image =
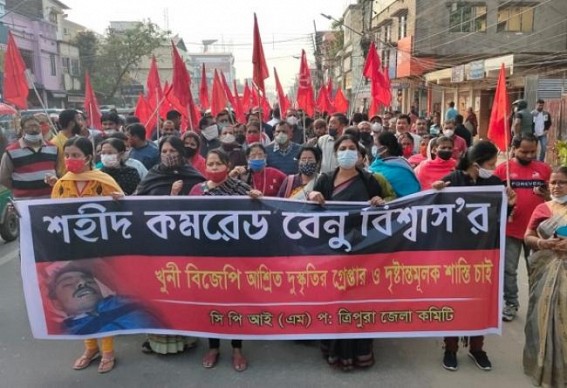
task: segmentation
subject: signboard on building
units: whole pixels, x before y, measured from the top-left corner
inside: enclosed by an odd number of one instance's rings
[[[464,79],[465,69],[464,65],[460,65],[458,66],[452,67],[451,76],[451,82],[455,83],[458,82],[464,82]]]
[[[121,86],[121,95],[124,96],[135,97],[139,95],[144,93],[144,86],[142,85],[124,85],[126,86]]]
[[[483,79],[485,75],[484,72],[485,71],[484,64],[484,60],[480,60],[478,61],[474,61],[469,63],[468,67],[467,78],[469,80],[476,80]]]

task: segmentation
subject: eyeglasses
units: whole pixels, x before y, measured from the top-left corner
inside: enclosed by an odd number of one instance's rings
[[[566,186],[567,184],[567,180],[557,180],[555,181],[550,181],[549,184],[551,186]]]

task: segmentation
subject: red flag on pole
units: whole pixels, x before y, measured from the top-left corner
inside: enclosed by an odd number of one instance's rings
[[[252,102],[251,103],[252,97],[252,93],[248,85],[248,83],[246,79],[243,93],[242,102],[243,109],[245,112],[249,112]]]
[[[260,106],[262,110],[262,117],[267,119],[264,120],[267,120],[270,116],[271,107],[268,100],[265,96],[262,96]]]
[[[269,71],[267,66],[258,25],[256,14],[254,12],[254,20],[253,43],[253,52],[252,56],[253,70],[253,81],[256,87],[264,94],[265,92],[264,84],[264,80],[269,77]]]
[[[502,151],[506,151],[509,144],[508,112],[509,106],[508,96],[506,88],[506,73],[505,66],[502,62],[498,78],[496,90],[491,112],[487,137]]]
[[[297,94],[297,102],[298,106],[306,112],[308,116],[313,116],[315,103],[314,100],[314,94],[312,86],[310,71],[307,63],[306,54],[304,50],[302,50],[299,78],[299,82]]]
[[[17,46],[13,35],[9,31],[7,49],[4,61],[3,97],[4,101],[12,104],[21,109],[27,109],[27,99],[29,92],[28,84],[25,73],[26,67]]]
[[[86,112],[87,118],[87,124],[89,128],[101,129],[101,113],[96,96],[93,90],[91,84],[89,72],[85,72],[85,94],[84,107]]]
[[[278,76],[276,68],[274,66],[274,74],[278,99],[280,110],[280,117],[285,117],[286,114],[289,107],[287,100],[283,91],[283,89]]]
[[[348,111],[348,106],[349,102],[348,101],[344,95],[341,88],[339,87],[336,93],[334,101],[334,113],[345,113],[345,115]]]
[[[383,102],[385,106],[390,107],[392,98],[391,91],[391,83],[389,75],[389,71],[388,68],[384,67],[382,69],[383,80],[384,84],[383,93]]]
[[[378,56],[374,42],[372,42],[369,49],[365,63],[363,72],[364,76],[371,80],[371,92],[372,102],[371,102],[369,114],[372,115],[378,111],[380,104],[388,106],[391,104],[391,95],[389,79],[380,71],[381,67],[381,62]]]
[[[178,100],[179,104],[183,109],[179,111],[186,117],[188,118],[190,129],[194,130],[198,127],[199,117],[198,112],[195,106],[190,88],[191,79],[183,60],[179,54],[175,45],[172,40],[173,73],[171,91],[173,98]]]
[[[317,109],[322,113],[324,112],[331,113],[333,112],[332,102],[330,101],[326,86],[322,85],[319,90],[317,98],[316,105]]]
[[[211,113],[214,118],[222,110],[226,109],[227,99],[225,92],[223,88],[221,80],[216,69],[215,68],[214,74],[212,90],[211,105]]]
[[[154,110],[161,102],[163,98],[163,92],[159,75],[156,58],[152,54],[152,58],[146,84],[147,88],[147,101]]]
[[[222,71],[220,71],[220,77],[221,83],[227,99],[230,104],[233,111],[234,113],[236,109],[236,102],[231,90]]]
[[[144,125],[148,124],[147,123],[150,118],[151,112],[151,108],[149,107],[147,102],[143,95],[143,94],[140,93],[137,103],[135,107],[134,115],[140,119],[140,123]]]
[[[236,106],[235,113],[237,122],[243,124],[247,123],[246,122],[246,118],[244,109],[242,103],[242,98],[239,96],[236,83],[236,80],[233,80],[234,98],[235,98]]]
[[[210,108],[210,104],[208,94],[208,85],[207,81],[205,64],[204,63],[202,64],[201,79],[199,91],[199,97],[201,108],[202,110],[206,110]]]

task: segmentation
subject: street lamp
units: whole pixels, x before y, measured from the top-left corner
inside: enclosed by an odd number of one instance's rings
[[[360,36],[364,36],[365,35],[361,32],[355,30],[349,26],[345,24],[341,21],[336,19],[329,15],[322,13],[320,13],[321,16],[331,21],[333,21],[337,23],[343,27]]]

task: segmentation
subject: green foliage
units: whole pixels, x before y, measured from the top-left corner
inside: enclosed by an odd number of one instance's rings
[[[137,68],[141,60],[166,41],[170,32],[161,30],[157,25],[148,21],[133,24],[126,29],[120,30],[108,29],[105,34],[99,39],[91,32],[84,33],[76,38],[81,52],[82,71],[89,71],[94,89],[98,94],[105,95],[101,103],[110,103],[116,101],[115,95],[122,85],[128,84],[130,73]],[[84,46],[84,52],[80,49]]]
[[[79,50],[79,55],[81,64],[80,68],[81,74],[81,84],[84,86],[85,73],[88,72],[91,76],[95,71],[95,66],[98,48],[99,48],[99,42],[94,32],[90,31],[82,31],[77,34],[72,41],[71,44],[75,45]]]
[[[567,166],[567,141],[557,141],[555,146],[558,160],[559,161],[559,165],[563,166]]]

